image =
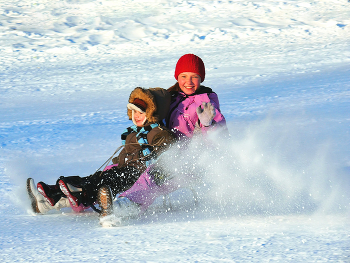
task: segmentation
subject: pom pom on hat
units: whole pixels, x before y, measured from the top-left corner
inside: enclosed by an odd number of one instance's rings
[[[184,72],[192,72],[198,74],[201,78],[201,82],[203,82],[205,78],[205,67],[203,62],[201,58],[193,54],[186,54],[181,57],[178,61],[176,65],[175,72],[174,76],[176,80],[178,79],[178,75]]]

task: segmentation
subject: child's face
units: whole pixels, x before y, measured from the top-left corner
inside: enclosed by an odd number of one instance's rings
[[[134,110],[134,119],[136,123],[136,124],[138,127],[142,127],[144,123],[146,116],[146,114],[141,112],[137,111]]]
[[[180,74],[179,73],[178,80],[179,86],[182,91],[187,95],[190,95],[194,93],[199,87],[201,82],[201,78],[198,74],[191,72],[184,72]]]

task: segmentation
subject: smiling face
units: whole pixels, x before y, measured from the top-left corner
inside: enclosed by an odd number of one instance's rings
[[[201,81],[201,77],[197,74],[192,72],[184,72],[178,75],[178,81],[180,89],[187,95],[190,95],[194,93],[200,86]]]
[[[135,123],[138,127],[142,127],[143,126],[146,119],[146,113],[143,113],[139,111],[133,110],[133,116]]]

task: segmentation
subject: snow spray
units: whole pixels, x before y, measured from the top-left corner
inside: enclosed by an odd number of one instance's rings
[[[194,137],[186,147],[174,147],[167,152],[167,157],[162,160],[171,174],[179,177],[183,177],[184,185],[197,189],[200,197],[201,208],[204,212],[230,215],[275,215],[288,214],[341,213],[349,210],[349,196],[342,176],[331,155],[331,141],[314,140],[312,133],[307,127],[297,121],[278,119],[268,119],[254,122],[229,124],[230,138],[222,137],[220,129],[211,132],[205,137]],[[196,179],[197,184],[191,183],[193,176],[200,174],[200,182]]]

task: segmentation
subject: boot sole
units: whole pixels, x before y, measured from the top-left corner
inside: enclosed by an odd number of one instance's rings
[[[31,183],[33,180],[32,178],[28,178],[26,182],[26,184],[27,192],[31,202],[31,206],[34,213],[40,214],[41,213],[39,209],[37,204],[37,200],[33,192],[32,188]],[[33,187],[34,187],[34,182],[33,185],[32,183]]]

